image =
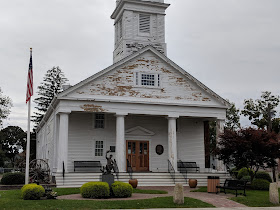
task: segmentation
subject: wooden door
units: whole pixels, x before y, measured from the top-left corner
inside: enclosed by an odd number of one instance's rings
[[[127,155],[127,159],[129,162],[133,170],[133,171],[138,172],[145,171],[149,171],[149,142],[147,141],[127,141],[126,147]]]

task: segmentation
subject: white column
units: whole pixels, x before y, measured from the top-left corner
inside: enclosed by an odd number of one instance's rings
[[[125,115],[123,114],[116,114],[116,159],[119,171],[120,172],[125,172],[126,170],[126,155],[125,132]]]
[[[59,113],[60,117],[59,122],[59,129],[58,140],[57,161],[57,172],[63,172],[63,163],[64,161],[64,166],[65,172],[67,172],[68,152],[68,136],[69,118],[69,114],[71,113]]]
[[[177,117],[168,117],[168,156],[169,160],[174,168],[175,171],[177,171],[177,145],[176,128],[176,121]]]
[[[216,127],[216,142],[217,144],[220,140],[220,137],[219,136],[224,133],[224,122],[225,124],[224,120],[217,120]],[[217,159],[216,166],[218,171],[226,171],[226,168],[223,162],[223,161]]]
[[[60,127],[59,115],[55,115],[54,120],[54,137],[53,135],[54,141],[54,149],[53,166],[53,172],[56,173],[57,171],[58,162],[57,162],[59,150],[58,145],[59,147],[59,125]]]

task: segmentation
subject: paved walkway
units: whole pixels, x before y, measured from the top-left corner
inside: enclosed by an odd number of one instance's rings
[[[210,193],[190,192],[190,187],[184,187],[184,196],[193,198],[198,199],[211,204],[217,207],[246,207],[245,205],[238,203],[228,199],[229,197],[233,197],[235,195],[227,194],[220,194],[216,195],[215,193]],[[94,200],[108,200],[106,201],[113,200],[131,200],[144,199],[148,199],[158,197],[162,197],[173,196],[173,191],[174,187],[139,187],[139,189],[140,189],[163,190],[168,192],[168,194],[143,194],[133,193],[132,197],[128,198],[122,198],[102,199],[91,199]],[[82,198],[80,194],[76,194],[74,195],[69,195],[59,196],[58,199],[83,200],[87,200],[89,199]]]
[[[218,194],[212,193],[207,193],[195,192],[191,192],[189,191],[194,190],[188,187],[184,187],[184,196],[193,198],[198,199],[211,204],[217,207],[247,207],[244,205],[228,199],[230,197],[234,197],[234,195],[230,194],[226,194],[222,193],[217,195]],[[139,187],[142,189],[153,189],[164,190],[169,192],[169,194],[173,196],[173,191],[174,187]]]

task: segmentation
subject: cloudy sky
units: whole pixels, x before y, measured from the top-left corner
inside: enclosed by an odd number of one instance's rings
[[[280,0],[164,0],[172,5],[167,9],[166,23],[166,37],[168,57],[222,97],[236,103],[237,107],[242,108],[244,98],[256,98],[260,96],[262,91],[270,91],[280,96]],[[110,16],[115,7],[115,0],[14,0],[2,1],[0,3],[0,86],[4,94],[10,97],[13,101],[13,106],[9,119],[4,121],[4,126],[11,125],[17,125],[26,130],[27,126],[27,107],[25,103],[26,81],[29,59],[29,48],[33,47],[34,87],[38,86],[47,70],[54,66],[60,66],[69,80],[71,86],[112,64],[112,58],[114,35],[113,21]],[[243,126],[249,123],[242,119]]]

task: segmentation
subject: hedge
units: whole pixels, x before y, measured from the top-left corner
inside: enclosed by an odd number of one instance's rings
[[[106,198],[110,196],[110,191],[109,184],[105,182],[89,182],[82,185],[82,187],[80,189],[81,194],[83,198]]]
[[[249,176],[244,176],[239,180],[244,181],[251,182],[251,177]]]
[[[237,178],[240,180],[242,177],[246,176],[250,176],[251,173],[255,173],[253,171],[249,169],[249,170],[246,168],[241,168],[238,172]]]
[[[267,172],[261,171],[259,172],[257,172],[255,176],[256,179],[263,179],[269,181],[271,184],[272,180],[271,177]]]
[[[38,200],[42,197],[44,196],[45,192],[44,188],[40,185],[34,184],[26,184],[28,185],[24,185],[21,189],[22,198],[25,200]]]
[[[25,182],[25,174],[23,173],[17,172],[15,173],[4,173],[4,174],[1,180],[1,184],[6,185],[13,185],[24,184]]]
[[[269,185],[270,185],[269,181],[268,181],[264,179],[255,179],[253,180],[251,185],[252,189],[259,190],[269,190]]]
[[[124,198],[131,197],[132,195],[133,189],[131,185],[130,184],[117,181],[118,182],[113,183],[111,187],[112,189],[113,196],[119,198]]]

